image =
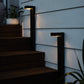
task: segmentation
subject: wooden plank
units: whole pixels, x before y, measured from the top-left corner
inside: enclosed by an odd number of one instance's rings
[[[3,73],[0,74],[0,80],[3,80],[1,82],[5,83],[4,82],[4,81],[8,84],[12,84],[10,83],[15,84],[25,84],[23,83],[28,84],[28,83],[31,84],[36,84],[34,83],[39,84],[56,84],[55,81],[56,83],[57,75],[57,70],[52,69],[44,67],[38,67],[40,68],[35,68],[23,70],[9,72]]]
[[[19,50],[31,50],[32,49],[31,46],[31,39],[26,37],[27,38],[23,37],[21,38],[22,37],[15,38],[17,37],[13,38],[0,38],[0,51],[11,51],[16,50],[14,51]]]
[[[12,51],[14,52],[1,52],[0,55],[0,71],[4,72],[2,71],[8,71],[22,69],[31,68],[40,67],[44,66],[44,62],[45,64],[44,59],[44,53],[42,52],[26,51],[15,51],[17,52]]]

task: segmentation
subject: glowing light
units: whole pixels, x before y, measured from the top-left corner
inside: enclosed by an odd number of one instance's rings
[[[61,37],[61,35],[57,35],[55,36],[51,36],[54,37]]]
[[[24,8],[27,10],[31,10],[33,8]]]

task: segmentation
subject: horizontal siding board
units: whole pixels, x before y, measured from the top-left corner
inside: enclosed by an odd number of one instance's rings
[[[83,24],[84,20],[84,10],[83,12],[84,8],[80,8],[76,9],[70,10],[55,12],[41,14],[37,14],[37,22],[36,20],[37,24],[37,28],[69,28],[70,27],[71,28],[76,27],[74,28],[79,27],[84,27],[84,22]]]
[[[49,29],[51,30],[37,30],[36,33],[36,43],[39,44],[43,44],[48,45],[57,46],[57,38],[55,37],[51,37],[50,34],[52,32],[56,32],[56,33],[60,32],[64,32],[65,34],[65,47],[67,48],[71,48],[82,49],[82,44],[84,37],[84,29],[80,29],[82,30],[78,29],[77,30],[73,29],[74,30],[69,29],[68,30],[66,29],[60,29],[62,30],[56,29],[51,29],[53,30]],[[78,39],[79,39],[79,40],[78,41]]]
[[[32,1],[29,1],[25,0],[27,1],[22,1],[21,3],[21,7],[23,7],[27,5],[32,5],[30,6],[34,5],[31,3],[34,1],[30,0]]]
[[[33,0],[21,0],[21,2],[24,2],[31,1]]]
[[[23,19],[22,28],[30,28],[30,16],[24,16]]]
[[[78,64],[77,59],[77,55],[78,57],[80,62],[83,69],[82,58],[82,51],[77,50],[65,49],[65,66],[68,67],[69,67],[80,70]],[[78,54],[75,53],[76,51],[77,53]]]
[[[36,47],[38,48],[35,50],[45,52],[46,57],[45,55],[45,61],[51,62],[52,63],[56,63],[57,65],[57,48],[53,47],[43,46],[37,45]]]
[[[50,0],[46,0],[46,3],[45,0],[32,0],[34,1],[22,4],[22,6],[27,5],[32,5],[36,6],[37,10],[37,13],[49,11],[62,9],[71,8],[80,6],[84,6],[84,0],[52,0],[54,1]],[[23,0],[25,1],[27,0]]]
[[[23,1],[19,0],[19,7],[23,6],[21,4],[21,2]]]
[[[46,66],[49,67],[57,69],[57,38],[55,37],[51,37],[50,34],[52,32],[64,32],[65,34],[65,66],[66,72],[75,71],[73,70],[77,71],[79,70],[79,68],[78,66],[76,57],[78,56],[79,59],[81,63],[82,68],[83,67],[82,60],[82,44],[84,37],[84,19],[84,7],[81,6],[84,6],[84,0],[53,0],[35,0],[31,1],[27,0],[21,0],[20,5],[21,3],[20,7],[24,7],[25,5],[29,5],[36,6],[36,28],[39,28],[36,31],[36,41],[37,51],[41,51],[45,52],[46,56],[45,55]],[[29,23],[30,25],[29,16],[30,12],[26,10],[25,11],[23,15],[23,36],[28,37],[30,36],[30,31],[26,28],[30,28]],[[70,76],[69,76],[67,77],[66,78],[66,82],[73,81],[74,81],[74,78]],[[62,9],[68,9],[66,10],[60,10]],[[80,8],[77,8],[78,6]],[[52,29],[55,28],[57,29]],[[78,69],[78,70],[74,70],[77,69]],[[74,8],[75,6],[76,8]],[[77,84],[79,84],[78,82]],[[81,50],[78,50],[79,49]]]
[[[79,59],[82,67],[83,67],[82,60],[82,55],[81,54],[82,52],[78,50],[65,49],[65,67],[67,67],[79,70],[79,67],[77,61],[77,57],[76,59],[77,55]],[[47,46],[37,45],[37,51],[41,51],[46,53],[45,56],[46,54],[45,59],[45,61],[50,62],[50,63],[55,65],[58,64],[57,55],[57,47],[51,47]],[[77,52],[77,54],[74,53]],[[54,67],[53,66],[53,68],[54,68]]]
[[[58,69],[58,65],[55,63],[53,63],[46,61],[45,64],[46,67],[50,67],[50,68],[58,70],[56,69]]]
[[[84,27],[83,21],[84,23],[84,16],[83,18],[84,12],[84,11],[81,10],[84,10],[84,8],[79,8],[77,9],[70,10],[55,12],[45,13],[41,14],[37,14],[36,21],[36,27],[39,28],[68,28],[75,27],[73,28],[80,27]],[[23,21],[25,25],[29,25],[28,24],[27,22],[29,22],[25,20],[27,19],[30,20],[28,18],[29,16],[24,16],[23,18],[24,20]],[[28,15],[29,15],[30,12],[27,10],[26,10],[23,15],[27,14]]]
[[[21,0],[21,2],[24,2],[29,1],[31,0]]]
[[[23,33],[22,34],[23,37],[30,37],[30,30],[22,30]]]

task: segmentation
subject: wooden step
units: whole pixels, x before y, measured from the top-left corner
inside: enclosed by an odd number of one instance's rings
[[[0,79],[1,83],[0,84],[6,84],[4,83],[9,84],[57,84],[55,82],[57,78],[57,71],[56,70],[45,67],[40,67],[38,68],[34,68],[30,69],[20,70],[8,72],[4,72],[0,73]]]
[[[7,37],[4,37],[0,38],[0,51],[11,51],[24,50],[32,50],[31,47],[32,49],[31,44],[31,39],[26,37],[9,37],[5,38]]]
[[[0,25],[0,37],[21,37],[22,35],[22,26],[18,25]]]
[[[16,70],[28,68],[32,68],[44,66],[44,62],[45,64],[44,59],[44,53],[43,52],[31,51],[14,51],[10,52],[0,52],[0,71],[4,72],[3,71],[5,72],[6,71]]]

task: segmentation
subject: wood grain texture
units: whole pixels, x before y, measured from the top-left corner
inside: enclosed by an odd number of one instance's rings
[[[52,69],[45,67],[45,60],[44,62],[45,57],[45,53],[43,52],[35,51],[31,51],[33,50],[32,47],[32,40],[30,36],[30,38],[26,37],[22,37],[22,30],[20,26],[16,25],[9,25],[5,26],[0,26],[0,84],[6,84],[4,83],[9,84],[53,84],[51,83],[55,84],[57,77],[57,70]]]
[[[0,25],[0,37],[21,37],[22,35],[22,27],[19,25]]]
[[[43,52],[29,51],[14,51],[10,52],[1,52],[0,55],[0,71],[4,72],[2,71],[8,71],[21,69],[32,68],[39,67],[43,67],[45,62],[44,61],[44,53]]]
[[[0,38],[0,51],[11,51],[24,50],[31,50],[31,39],[26,37],[14,37],[10,38]]]
[[[1,84],[3,84],[5,82],[8,84],[29,84],[27,83],[32,84],[56,84],[57,72],[56,70],[44,67],[38,67],[40,68],[35,68],[23,70],[13,71],[11,72],[1,73],[1,77],[0,75],[1,79]]]

